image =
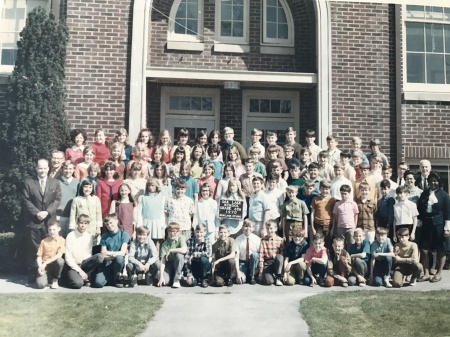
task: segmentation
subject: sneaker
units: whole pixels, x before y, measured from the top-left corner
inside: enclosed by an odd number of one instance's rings
[[[90,287],[91,285],[92,284],[88,281],[84,281],[84,286],[86,287]]]
[[[347,282],[343,282],[342,285],[342,287],[347,288],[348,287],[348,283]]]
[[[116,279],[115,287],[118,288],[123,288],[124,286],[119,278],[117,281]]]
[[[385,287],[388,288],[392,288],[392,284],[389,282],[389,278],[385,278],[384,281]]]
[[[416,286],[417,282],[417,279],[412,277],[409,284],[411,286]]]
[[[58,283],[58,279],[53,279],[53,281],[50,287],[52,289],[58,289],[59,287]]]
[[[256,283],[256,281],[254,277],[252,277],[249,282],[250,285],[255,285]]]
[[[280,278],[276,278],[275,285],[278,286],[282,286],[283,284]]]
[[[207,288],[209,285],[206,279],[203,279],[200,284],[202,288]]]
[[[365,287],[366,285],[366,283],[364,282],[359,282],[359,286],[361,287]]]
[[[172,285],[172,288],[180,288],[180,282],[178,281],[174,281]]]
[[[129,282],[129,287],[132,288],[136,286],[137,286],[137,282],[138,278],[136,275],[132,275]]]
[[[233,286],[233,282],[232,279],[230,279],[226,282],[226,286],[228,287],[232,287]]]
[[[151,275],[148,271],[146,274],[145,272],[145,284],[147,285],[151,285],[153,282],[153,280]]]

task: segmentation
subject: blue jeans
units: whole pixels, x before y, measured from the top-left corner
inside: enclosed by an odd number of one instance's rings
[[[95,276],[95,280],[92,286],[96,288],[101,288],[106,285],[116,285],[118,275],[124,267],[124,256],[120,255],[115,257],[110,261],[104,261],[102,265],[100,266],[96,275]]]
[[[247,280],[248,275],[249,279],[254,278],[256,269],[258,267],[259,261],[259,254],[255,252],[250,255],[249,260],[250,261],[239,260],[239,267],[241,274],[242,281],[244,284]]]
[[[319,279],[324,279],[327,269],[327,264],[313,263],[311,265],[311,269],[313,276],[317,276],[318,274]],[[304,285],[310,286],[312,282],[312,280],[307,272],[304,273],[303,281]],[[316,277],[316,281],[318,281],[317,279]]]
[[[199,279],[201,280],[206,279],[206,276],[211,267],[211,263],[209,261],[208,257],[204,256],[199,257],[201,258],[193,258],[191,264],[191,266],[192,274],[195,279]]]
[[[375,262],[373,270],[373,286],[374,286],[378,287],[383,285],[383,280],[387,277],[389,277],[392,266],[392,257],[390,256],[382,256],[375,260]]]

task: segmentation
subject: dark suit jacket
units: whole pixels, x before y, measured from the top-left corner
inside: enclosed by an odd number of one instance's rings
[[[419,187],[420,189],[424,190],[422,183],[422,176],[420,172],[415,176],[415,186]],[[427,187],[429,187],[428,184]]]
[[[42,193],[38,178],[34,177],[26,180],[24,185],[23,198],[23,215],[26,226],[37,228],[46,226],[50,220],[56,220],[56,211],[61,200],[61,190],[59,181],[48,176],[46,184],[45,193]],[[46,211],[50,214],[42,221],[37,218],[37,214],[41,211]]]

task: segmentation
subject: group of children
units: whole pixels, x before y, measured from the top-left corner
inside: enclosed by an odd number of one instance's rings
[[[227,127],[224,131],[225,144],[221,145],[219,131],[200,132],[193,147],[189,146],[189,133],[185,128],[179,132],[176,145],[172,146],[170,134],[162,130],[156,145],[149,129],[141,130],[134,148],[128,144],[126,130],[119,129],[112,145],[108,147],[103,130],[96,130],[96,142],[91,146],[85,146],[86,134],[78,129],[72,132],[74,146],[66,150],[64,159],[56,160],[62,154],[55,150],[50,175],[60,179],[63,198],[57,213],[58,221],[48,226],[49,236],[42,241],[38,254],[38,287],[58,287],[58,281],[74,289],[89,284],[97,288],[109,284],[119,287],[141,283],[179,287],[182,280],[189,286],[231,286],[235,283],[290,285],[297,283],[313,286],[351,285],[402,286],[406,275],[413,286],[422,273],[416,242],[412,242],[417,236],[417,193],[407,174],[414,175],[411,171],[405,173],[406,184],[398,187],[390,179],[392,172],[377,140],[370,142],[371,153],[367,156],[361,150],[361,139],[353,138],[353,153],[338,150],[336,137],[327,137],[328,150],[322,151],[315,143],[315,131],[307,130],[305,148],[295,142],[296,132],[290,127],[286,132],[286,146],[277,145],[277,133],[266,133],[267,149],[260,143],[262,130],[252,130],[252,145],[247,153],[241,144],[233,140],[234,131]],[[236,203],[243,212],[239,218],[219,212],[223,201]]]

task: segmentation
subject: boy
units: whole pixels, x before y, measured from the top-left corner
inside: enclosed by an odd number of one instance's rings
[[[319,193],[320,195],[320,182],[322,179],[323,178],[319,176],[319,165],[316,163],[311,163],[308,167],[308,173],[306,177],[314,182],[314,194],[318,195]]]
[[[295,185],[299,187],[303,186],[305,182],[301,177],[300,179],[300,174],[301,170],[300,169],[300,165],[296,163],[291,163],[290,167],[289,168],[289,176],[287,180],[287,184],[290,185]]]
[[[59,222],[55,221],[48,225],[48,236],[42,240],[38,248],[36,261],[38,268],[38,275],[36,282],[38,288],[43,289],[48,286],[50,279],[51,281],[51,289],[55,289],[59,288],[58,282],[64,266],[64,260],[62,257],[65,252],[65,242],[64,238],[60,237],[59,234],[61,228]]]
[[[127,253],[127,246],[130,241],[130,237],[126,232],[119,229],[117,216],[114,212],[113,214],[108,214],[103,220],[103,226],[107,228],[108,231],[103,234],[100,241],[101,249],[101,253],[104,257],[104,261],[100,266],[95,276],[94,287],[97,288],[101,288],[108,284],[116,286],[118,288],[123,288],[120,278],[121,271],[123,270],[125,263],[125,256]]]
[[[91,234],[87,232],[90,222],[90,217],[84,214],[80,214],[77,219],[77,227],[67,235],[65,252],[66,272],[66,278],[69,287],[73,289],[79,289],[84,285],[89,287],[93,272],[104,262],[104,257],[100,252],[92,256],[92,250],[93,244]]]
[[[386,288],[391,288],[392,286],[389,281],[389,277],[392,266],[392,259],[395,255],[393,252],[393,247],[391,242],[389,238],[387,237],[388,231],[387,229],[382,227],[378,227],[376,231],[376,239],[371,245],[370,283],[376,287],[382,286],[383,282]]]
[[[311,154],[309,150],[310,149],[303,148],[300,153],[300,170],[301,168],[300,176],[302,177],[307,174],[307,170],[308,166],[311,162],[310,158]]]
[[[167,228],[168,237],[161,246],[160,253],[161,264],[159,280],[157,286],[160,287],[164,285],[168,286],[172,283],[172,288],[179,288],[184,262],[184,256],[187,251],[186,238],[182,235],[180,235],[180,230],[181,226],[175,222],[171,222]]]
[[[371,151],[371,152],[368,156],[369,162],[372,160],[370,159],[374,157],[378,157],[382,160],[381,161],[382,166],[388,166],[389,164],[387,158],[384,154],[380,152],[381,148],[381,143],[379,139],[372,139],[371,141],[370,139],[369,147]]]
[[[355,170],[349,163],[349,159],[350,161],[351,156],[350,152],[346,151],[342,151],[340,154],[340,162],[343,167],[344,171],[343,173],[344,177],[351,181],[352,183],[357,179],[355,178],[356,174]]]
[[[287,186],[286,192],[288,200],[285,202],[281,208],[281,223],[283,230],[283,236],[287,243],[289,242],[292,235],[294,228],[304,229],[306,233],[308,227],[308,223],[307,214],[309,214],[309,211],[304,201],[300,200],[296,197],[298,192],[298,187],[294,185]],[[307,234],[304,235],[307,237]]]
[[[243,225],[243,233],[236,238],[236,243],[239,253],[236,260],[237,263],[236,268],[237,275],[236,280],[238,284],[244,283],[248,280],[249,285],[256,285],[255,275],[259,262],[259,251],[261,240],[257,235],[253,234],[254,228],[254,224],[250,219],[245,219]]]
[[[370,187],[368,183],[362,182],[359,186],[360,197],[356,198],[356,202],[359,211],[358,216],[358,228],[362,228],[365,233],[365,238],[370,244],[374,241],[375,237],[375,220],[377,209],[377,204],[375,200],[370,200],[369,195]]]
[[[73,163],[69,159],[62,164],[62,175],[59,179],[60,186],[62,195],[62,198],[57,210],[56,211],[56,218],[59,222],[61,226],[61,230],[60,234],[64,239],[69,232],[70,214],[72,201],[77,195],[77,191],[79,180],[73,177],[74,170],[75,168]]]
[[[229,231],[228,226],[223,224],[219,226],[218,239],[212,247],[212,261],[211,265],[214,284],[217,287],[221,287],[225,285],[229,287],[233,287],[233,282],[231,278],[232,271],[235,264],[236,253],[238,249],[235,240],[229,236]]]
[[[340,153],[341,151],[337,148],[338,142],[337,138],[331,135],[330,135],[326,138],[327,144],[327,149],[329,157],[329,161],[330,165],[334,166],[336,164],[340,163]]]
[[[265,223],[266,229],[268,234],[262,238],[259,251],[260,252],[259,261],[259,279],[262,285],[268,285],[274,284],[277,286],[283,286],[281,275],[283,271],[283,239],[276,235],[277,229],[277,224],[274,220],[269,220]]]
[[[374,180],[376,184],[380,182],[383,178],[381,174],[382,163],[382,159],[380,157],[376,156],[370,158],[370,169],[369,176],[371,176]]]
[[[278,158],[282,159],[284,163],[284,153],[283,148],[276,143],[277,141],[277,136],[276,132],[272,131],[267,131],[266,136],[266,140],[268,144],[267,149],[268,150],[270,146],[275,147],[277,150],[277,154]],[[266,152],[266,156],[265,157],[266,161],[270,160],[271,159],[267,150]]]
[[[261,156],[261,152],[260,148],[256,147],[250,147],[249,153],[251,158],[254,160],[254,170],[255,172],[260,174],[264,177],[268,176],[267,175],[266,167],[265,166],[260,160]]]
[[[185,195],[187,187],[186,181],[182,179],[177,179],[174,186],[175,190],[175,197],[170,198],[166,202],[165,208],[165,212],[167,216],[167,221],[170,223],[174,222],[180,225],[181,229],[181,235],[190,239],[192,231],[191,217],[194,213],[194,204],[193,200]]]
[[[324,285],[324,280],[327,269],[327,265],[328,259],[327,250],[324,246],[324,238],[322,234],[315,234],[312,239],[313,243],[307,250],[305,256],[304,260],[307,267],[305,275],[304,273],[303,284],[311,287],[318,284],[322,286]]]
[[[288,168],[290,167],[291,163],[295,163],[299,165],[300,167],[300,160],[296,158],[293,157],[294,151],[294,147],[288,144],[284,144],[283,148],[285,155],[285,163]]]
[[[341,238],[335,238],[333,241],[332,250],[329,251],[327,275],[325,281],[325,287],[331,287],[337,283],[343,287],[348,287],[349,283],[348,278],[350,274],[351,270],[351,260],[350,256],[348,252],[344,250],[344,240]]]
[[[313,236],[317,233],[323,235],[325,242],[325,246],[329,247],[331,242],[330,232],[332,228],[332,219],[334,206],[336,202],[334,198],[330,196],[330,189],[331,185],[328,180],[325,179],[320,182],[320,195],[313,198],[311,205],[311,232]]]
[[[234,147],[238,150],[240,156],[242,161],[244,162],[247,157],[247,155],[243,146],[238,142],[234,140],[234,130],[230,127],[225,127],[223,130],[224,138],[224,142],[222,146],[222,158],[228,158],[228,155],[231,148]]]
[[[297,199],[304,201],[306,205],[309,212],[307,216],[308,224],[312,223],[311,222],[310,214],[311,212],[311,206],[313,198],[319,194],[315,194],[315,186],[314,181],[308,179],[302,189],[297,195]],[[305,231],[307,231],[309,227],[305,227]]]
[[[305,138],[306,144],[305,148],[309,149],[309,150],[311,154],[311,161],[315,162],[318,160],[318,156],[321,151],[322,151],[320,147],[319,146],[315,144],[316,134],[315,130],[309,129],[306,132],[306,136]]]
[[[368,274],[369,269],[368,269],[370,257],[370,245],[368,241],[364,240],[365,236],[364,231],[360,228],[356,228],[354,234],[354,239],[355,243],[349,246],[348,251],[350,255],[352,262],[352,270],[351,275],[348,279],[349,284],[353,284],[354,285],[358,283],[359,286],[366,286],[366,278]]]
[[[378,211],[376,217],[376,221],[377,227],[381,227],[391,229],[393,224],[394,218],[393,207],[395,203],[395,199],[389,194],[390,186],[390,182],[387,180],[383,180],[380,184],[381,197],[377,203],[377,209]]]
[[[269,204],[270,213],[269,214],[270,219],[275,220],[279,225],[280,221],[280,210],[284,202],[284,192],[277,187],[277,184],[279,180],[278,174],[274,173],[269,173],[267,180],[267,187],[264,191],[268,200]]]
[[[133,287],[137,285],[138,277],[136,274],[144,274],[145,284],[147,285],[151,285],[153,279],[158,279],[157,275],[160,269],[160,262],[158,258],[158,253],[155,245],[151,239],[149,239],[149,229],[145,227],[138,227],[136,230],[137,239],[133,240],[130,246],[128,263],[126,266],[127,273],[129,280],[129,287]]]
[[[263,224],[269,219],[270,215],[270,210],[269,201],[263,190],[263,179],[259,177],[256,177],[252,179],[253,192],[250,197],[248,205],[249,209],[249,219],[254,222],[255,226],[255,232],[262,237],[265,235],[265,230]]]
[[[330,233],[336,238],[341,238],[345,240],[346,247],[353,243],[353,237],[354,231],[356,227],[359,212],[356,203],[352,200],[350,192],[351,192],[350,186],[345,184],[341,186],[340,191],[342,200],[336,202],[333,211],[333,227]]]
[[[245,173],[240,176],[239,179],[240,182],[242,187],[242,192],[243,190],[248,202],[248,199],[253,192],[252,181],[254,177],[258,177],[262,178],[264,177],[260,174],[255,172],[254,169],[254,164],[255,162],[253,158],[247,158],[245,161]]]
[[[367,163],[369,163],[368,159],[364,152],[361,150],[362,142],[361,138],[356,136],[354,137],[353,137],[351,142],[352,144],[352,151],[353,153],[358,152],[360,152],[361,156],[361,161]],[[354,168],[356,165],[351,159],[350,163]]]
[[[404,228],[408,228],[408,235],[412,239],[410,240],[414,242],[417,223],[418,212],[416,203],[408,200],[408,195],[405,186],[399,186],[396,190],[397,198],[398,202],[394,204],[394,210],[393,233],[397,233],[400,229]],[[394,236],[394,242],[397,242],[397,238],[398,237]]]
[[[264,159],[265,155],[265,150],[264,146],[260,143],[260,140],[263,134],[261,130],[256,128],[253,128],[251,132],[251,136],[252,144],[248,151],[251,157],[251,152],[252,148],[254,149],[258,149],[258,156],[257,161],[259,161],[259,159]]]
[[[388,166],[383,166],[381,174],[383,179],[384,180],[388,180],[390,183],[390,192],[389,190],[390,195],[395,198],[396,194],[396,189],[398,186],[399,185],[390,179],[392,175],[392,167]],[[378,191],[378,195],[381,195],[380,186],[381,180],[377,185]]]
[[[361,178],[362,174],[361,172],[360,165],[362,162],[362,155],[363,155],[362,151],[353,151],[352,153],[352,157],[349,163],[350,163],[355,171],[355,181],[360,178]]]
[[[341,200],[341,196],[340,189],[342,185],[348,185],[350,188],[350,196],[353,201],[353,194],[352,190],[350,186],[352,186],[352,182],[348,179],[343,176],[344,170],[344,166],[339,163],[334,165],[334,169],[335,177],[331,182],[331,186],[330,193],[332,197],[333,197],[337,200]]]
[[[304,239],[305,235],[305,230],[297,228],[293,230],[292,234],[292,238],[286,246],[284,250],[284,273],[283,280],[285,285],[293,285],[297,283],[303,284],[303,279],[306,269],[306,264],[304,260],[306,252],[309,246],[306,240]]]
[[[361,163],[360,166],[361,177],[358,179],[353,183],[355,194],[355,198],[359,197],[359,185],[363,182],[368,183],[370,188],[369,199],[374,200],[378,200],[378,194],[375,182],[372,177],[369,176],[369,171],[370,169],[369,164],[365,163]]]
[[[187,277],[187,284],[191,286],[199,285],[204,288],[208,287],[207,274],[211,267],[210,261],[212,254],[212,246],[209,237],[205,237],[206,231],[206,226],[203,224],[198,224],[195,229],[195,237],[188,239],[187,244],[188,249],[185,258],[185,266]]]
[[[318,156],[319,170],[319,175],[325,179],[330,180],[334,179],[334,170],[333,166],[329,164],[329,153],[326,151],[321,151]]]
[[[409,228],[400,228],[397,233],[399,242],[394,247],[394,255],[393,259],[395,264],[392,285],[397,288],[403,287],[404,277],[411,275],[410,286],[414,286],[423,271],[423,267],[419,262],[419,257],[417,244],[409,240]]]
[[[272,172],[275,163],[277,163],[281,166],[283,174],[282,176],[284,180],[287,180],[288,176],[287,167],[284,160],[284,157],[282,158],[279,157],[279,149],[278,147],[274,145],[270,145],[267,149],[266,158],[267,156],[266,165],[266,172],[268,173]]]
[[[293,149],[294,150],[293,155],[294,158],[300,159],[300,151],[302,148],[302,146],[295,141],[296,135],[296,130],[292,127],[287,127],[289,128],[285,131],[286,143],[286,144],[290,145]]]

